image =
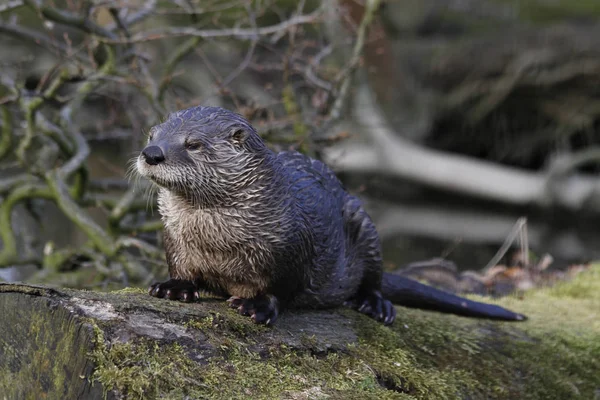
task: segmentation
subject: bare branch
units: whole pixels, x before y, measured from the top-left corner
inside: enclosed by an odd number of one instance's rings
[[[52,194],[48,188],[39,184],[27,183],[22,182],[0,204],[0,236],[2,239],[3,247],[0,253],[0,266],[5,266],[10,264],[17,263],[20,258],[17,252],[17,246],[13,230],[11,225],[12,217],[12,210],[18,203],[31,198],[35,198],[52,199]]]
[[[177,65],[181,60],[183,58],[194,50],[203,39],[200,37],[194,37],[187,40],[176,48],[171,54],[172,54],[164,67],[163,76],[158,89],[158,100],[162,102],[166,90],[171,82],[173,73]]]
[[[499,262],[506,254],[511,247],[514,242],[522,233],[526,226],[527,222],[527,217],[520,217],[517,221],[505,239],[502,245],[497,252],[483,269],[481,273],[486,274],[493,267],[497,265]]]
[[[333,47],[332,45],[328,45],[321,50],[311,61],[307,67],[305,71],[305,75],[309,80],[311,82],[317,86],[327,91],[333,90],[333,85],[329,82],[325,81],[317,76],[313,70],[320,64],[321,60],[332,53]]]
[[[38,4],[36,0],[24,0],[26,4],[41,14],[45,18],[54,22],[80,29],[85,32],[112,39],[117,39],[118,37],[114,33],[103,28],[92,22],[89,18],[77,16],[53,7]]]
[[[46,181],[60,209],[76,224],[80,227],[103,253],[108,256],[112,256],[116,253],[116,248],[112,239],[101,227],[97,225],[85,211],[74,201],[69,193],[68,188],[59,174],[55,171],[51,171],[46,174]]]
[[[44,48],[50,52],[34,51],[30,60],[47,69],[34,71],[27,65],[19,69],[29,81],[6,85],[10,89],[0,102],[7,105],[1,110],[0,168],[6,168],[8,156],[15,147],[18,164],[9,166],[23,169],[27,173],[0,181],[0,192],[2,196],[0,234],[7,245],[0,254],[0,265],[21,262],[24,257],[16,254],[16,238],[9,233],[11,209],[20,201],[37,198],[55,202],[63,214],[84,232],[89,241],[79,249],[62,249],[33,261],[52,268],[46,275],[57,274],[71,256],[78,254],[91,259],[89,266],[105,283],[116,280],[139,283],[154,276],[132,254],[131,249],[138,249],[153,262],[159,262],[162,253],[141,239],[161,228],[161,221],[144,215],[152,195],[141,196],[137,186],[87,184],[88,165],[91,149],[87,139],[99,140],[114,132],[126,132],[136,149],[142,137],[134,134],[147,128],[166,113],[172,93],[176,106],[199,101],[185,79],[203,79],[201,95],[223,104],[232,102],[262,130],[278,129],[277,140],[285,146],[307,150],[308,134],[318,123],[304,107],[314,104],[314,94],[325,89],[330,97],[335,86],[320,77],[323,61],[333,48],[322,35],[324,6],[306,12],[304,0],[292,5],[274,2],[222,1],[194,2],[160,3],[156,1],[136,3],[114,1],[88,2],[68,2],[61,6],[39,0],[11,1],[2,11],[26,5],[40,15],[30,29],[22,27],[16,18],[0,23],[0,32]],[[108,216],[108,229],[93,219],[86,208],[90,207],[101,207]],[[206,41],[220,39],[232,53],[222,57],[214,46],[201,46]],[[195,51],[205,63],[188,68],[186,55],[196,56]],[[193,19],[191,27],[177,25],[185,14]],[[273,11],[282,19],[264,26]],[[147,233],[135,239],[118,237],[124,234],[134,235]],[[179,66],[185,74],[175,81]],[[183,36],[182,42],[164,40]],[[43,143],[42,150],[36,149],[37,139]],[[77,31],[75,36],[67,34],[73,30]]]
[[[247,68],[251,61],[255,51],[258,40],[258,33],[252,41],[250,47],[247,52],[243,60],[234,71],[231,72],[221,83],[223,87],[227,87],[237,76]],[[253,29],[256,31],[259,29],[256,22],[256,17],[255,13],[251,8],[249,3],[245,4],[249,18],[250,23]]]
[[[319,8],[316,12],[305,15],[296,16],[277,24],[256,29],[233,28],[227,29],[200,30],[195,28],[190,28],[172,27],[165,29],[159,29],[138,33],[128,39],[102,39],[107,43],[131,43],[144,42],[174,37],[189,36],[198,37],[206,39],[211,38],[221,38],[225,37],[236,38],[242,40],[250,40],[254,39],[258,36],[265,36],[287,30],[297,25],[312,24],[318,22],[322,12]]]
[[[365,4],[365,8],[363,17],[358,28],[357,35],[349,65],[342,78],[335,100],[332,105],[327,116],[325,118],[325,123],[321,130],[322,132],[326,131],[332,124],[340,118],[344,105],[347,99],[349,89],[355,71],[359,65],[365,42],[367,35],[368,29],[380,4],[380,0],[367,0]]]
[[[42,34],[37,31],[22,27],[12,23],[5,23],[0,21],[0,33],[5,33],[20,39],[25,39],[45,48],[58,50],[63,53],[68,53],[69,51],[68,47],[61,43],[50,39],[48,35]]]
[[[429,149],[413,143],[392,130],[379,110],[375,107],[370,90],[362,83],[357,91],[357,104],[361,104],[352,111],[368,129],[375,148],[353,145],[343,145],[331,148],[326,151],[326,160],[340,171],[376,172],[386,176],[394,176],[423,184],[428,186],[483,199],[487,199],[515,205],[559,205],[568,209],[577,210],[584,204],[595,211],[600,210],[600,196],[597,178],[582,174],[574,175],[555,183],[555,189],[552,193],[548,190],[549,174],[542,172],[533,172],[511,167],[505,167],[489,162]]]
[[[10,112],[6,106],[0,106],[0,110],[2,115],[2,123],[0,135],[0,160],[11,150],[12,140],[12,117]]]
[[[134,25],[153,15],[156,6],[157,0],[147,0],[142,3],[143,5],[141,9],[137,12],[129,16],[122,22],[123,26],[129,26]],[[118,23],[116,20],[115,23],[107,25],[106,30],[113,31],[117,27]]]
[[[10,0],[6,3],[0,5],[0,12],[10,11],[20,7],[24,5],[24,2],[21,0]]]

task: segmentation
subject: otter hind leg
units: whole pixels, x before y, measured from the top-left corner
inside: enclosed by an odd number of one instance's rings
[[[244,298],[233,296],[227,300],[231,308],[237,309],[239,314],[252,317],[251,318],[254,322],[259,324],[272,325],[276,320],[279,314],[279,303],[276,297],[272,295],[260,295],[253,298]]]
[[[383,298],[380,292],[375,290],[367,293],[361,293],[349,300],[345,302],[345,305],[360,312],[369,316],[374,319],[387,325],[391,325],[394,321],[396,316],[396,310],[391,302]]]
[[[177,300],[185,302],[190,302],[198,300],[200,296],[199,289],[197,285],[193,281],[180,279],[170,279],[167,281],[152,284],[149,288],[149,293],[151,296],[173,300]]]
[[[378,234],[372,220],[363,208],[359,199],[349,195],[346,199],[344,206],[343,213],[348,243],[348,250],[351,254],[349,267],[351,271],[362,270],[362,279],[356,292],[347,300],[346,305],[387,325],[393,324],[396,316],[396,310],[391,302],[384,298],[381,293],[382,269],[381,247]]]

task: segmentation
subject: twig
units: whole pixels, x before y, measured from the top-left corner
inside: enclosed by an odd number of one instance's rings
[[[126,20],[121,23],[126,26],[130,26],[138,23],[142,21],[152,15],[153,15],[157,1],[158,0],[149,0],[142,2],[143,6],[141,10],[136,13],[129,16]],[[117,24],[116,20],[115,23],[107,25],[106,28],[107,30],[111,31],[115,29]]]
[[[164,251],[144,241],[131,237],[120,237],[117,241],[117,246],[120,248],[134,247],[155,259],[164,259]]]
[[[157,97],[160,103],[163,101],[164,95],[172,79],[172,75],[177,65],[183,58],[197,47],[202,40],[202,37],[194,37],[187,40],[177,47],[175,49],[164,67],[163,76],[159,85]]]
[[[114,67],[114,53],[106,45],[107,59],[96,75],[79,87],[76,95],[73,99],[61,112],[61,117],[66,130],[74,140],[76,148],[75,154],[61,168],[45,173],[45,180],[52,193],[59,208],[78,226],[83,230],[98,249],[107,256],[114,256],[116,252],[116,247],[113,240],[73,199],[65,182],[68,177],[80,168],[89,155],[89,147],[84,137],[72,123],[71,117],[72,113],[79,110],[86,96],[90,93],[99,85],[101,77],[111,72]],[[75,190],[80,189],[76,185]]]
[[[41,34],[40,32],[19,26],[11,23],[7,24],[0,21],[0,33],[5,33],[20,39],[25,39],[34,43],[46,49],[52,49],[57,50],[65,54],[69,54],[71,50],[65,45],[60,43],[55,40],[51,40],[49,36],[45,34]],[[90,63],[88,59],[76,53],[70,55],[72,55],[80,62],[87,64]]]
[[[61,175],[58,171],[49,171],[45,176],[47,184],[57,204],[64,214],[80,228],[90,239],[101,252],[110,257],[115,255],[117,249],[113,240],[72,198],[66,185]]]
[[[126,37],[130,37],[130,35],[129,30],[127,25],[120,17],[118,8],[113,7],[109,7],[109,12],[111,16],[115,22],[117,27],[123,32]]]
[[[256,29],[232,28],[227,29],[201,30],[194,28],[188,28],[172,27],[167,29],[157,30],[153,30],[139,33],[128,39],[101,39],[107,43],[114,43],[118,44],[144,42],[180,36],[191,36],[203,38],[210,38],[233,37],[244,40],[250,40],[260,36],[264,36],[287,30],[297,25],[310,24],[317,22],[321,13],[320,9],[307,15],[296,16],[277,24]]]
[[[33,178],[28,174],[21,174],[12,176],[0,179],[0,196],[13,190],[15,187],[32,183]]]
[[[600,163],[600,146],[592,146],[575,153],[562,155],[551,162],[548,169],[547,178],[549,182],[557,180],[564,177],[575,169],[585,164],[592,163]]]
[[[3,247],[0,253],[0,266],[5,266],[11,264],[18,263],[19,255],[17,252],[17,246],[11,222],[12,218],[12,211],[16,204],[28,198],[33,198],[52,199],[52,192],[46,187],[38,184],[30,183],[28,184],[22,184],[15,188],[0,204],[0,236],[2,239]]]
[[[54,98],[57,92],[69,78],[69,74],[66,70],[62,70],[56,78],[51,83],[44,93],[40,96],[29,99],[22,97],[21,100],[21,107],[25,112],[25,120],[26,124],[25,129],[25,135],[21,140],[16,150],[16,154],[19,161],[23,166],[28,165],[26,158],[26,154],[31,144],[36,132],[36,126],[35,122],[37,110],[48,100]]]
[[[76,153],[70,160],[61,167],[60,172],[61,179],[65,179],[78,169],[87,158],[90,151],[88,143],[79,130],[75,128],[72,123],[71,116],[74,111],[79,110],[84,100],[101,82],[101,78],[111,73],[115,66],[115,60],[113,50],[107,46],[105,46],[107,53],[106,61],[95,76],[91,77],[83,84],[79,88],[76,95],[73,99],[61,112],[61,118],[67,131],[72,137],[75,143]]]
[[[248,50],[244,58],[240,64],[221,82],[222,86],[226,87],[242,72],[247,68],[251,61],[255,51],[258,40],[258,34],[252,41]],[[252,10],[249,3],[245,3],[251,26],[256,32],[259,29],[256,23],[256,15]]]
[[[157,100],[159,89],[149,70],[147,61],[136,52],[133,44],[128,44],[127,48],[133,55],[139,66],[139,68],[146,81],[146,85],[141,85],[140,88],[147,98],[154,109],[159,115],[164,113],[164,111],[160,106]],[[119,17],[117,9],[111,7],[110,12],[113,19],[119,28],[128,39],[131,36],[128,28],[129,21],[124,21]]]
[[[117,40],[118,36],[112,32],[107,30],[96,24],[86,17],[80,17],[58,9],[54,7],[40,5],[34,0],[24,0],[25,4],[26,4],[41,14],[45,18],[54,22],[80,29],[81,30],[87,33],[94,34],[103,37]]]
[[[520,257],[524,265],[524,269],[529,269],[533,266],[530,265],[529,248],[529,242],[527,224],[526,219],[521,230],[520,229],[519,242],[520,250],[521,254]]]
[[[197,52],[200,57],[210,73],[212,74],[216,81],[216,86],[218,86],[219,91],[223,92],[224,87],[222,86],[223,78],[218,69],[214,67],[210,60],[201,48],[197,48]],[[228,94],[230,95],[231,99],[234,104],[236,108],[241,109],[241,104],[236,94],[233,92]]]
[[[498,251],[483,269],[481,273],[486,274],[489,270],[489,269],[498,264],[500,260],[506,253],[510,248],[513,243],[517,237],[522,234],[522,230],[527,223],[527,217],[520,217],[517,221],[504,241],[502,245]]]
[[[226,87],[246,69],[250,63],[254,54],[258,40],[256,39],[251,42],[250,47],[241,63],[222,81],[222,86]]]
[[[74,126],[70,120],[65,120],[65,127],[74,140],[76,152],[60,169],[60,175],[64,180],[80,168],[90,154],[90,149],[86,139],[83,136]]]
[[[72,156],[74,152],[74,144],[70,142],[66,136],[64,131],[59,127],[51,122],[41,113],[37,113],[35,121],[38,128],[42,131],[56,143],[57,143],[61,151],[68,156]]]
[[[371,23],[380,4],[381,0],[366,0],[364,14],[357,31],[356,39],[348,69],[346,70],[338,90],[336,99],[332,105],[328,114],[324,120],[325,121],[320,132],[326,132],[330,126],[340,118],[348,93],[353,77],[355,71],[359,65],[367,34],[368,27]]]
[[[107,191],[115,189],[120,190],[126,190],[130,185],[128,181],[124,179],[116,178],[99,178],[101,179],[90,180],[88,188],[93,191]]]
[[[0,160],[11,150],[12,140],[12,118],[10,112],[6,106],[0,106],[0,111],[2,115],[2,128],[0,134]]]
[[[307,79],[315,85],[327,91],[331,91],[333,89],[333,85],[331,83],[324,80],[315,75],[314,68],[319,65],[322,59],[327,56],[333,51],[333,45],[328,45],[321,50],[311,61],[305,70],[305,75]]]
[[[118,230],[120,222],[124,216],[126,214],[130,211],[132,206],[138,197],[138,193],[134,187],[130,187],[126,193],[125,193],[114,207],[111,212],[109,216],[109,225],[114,231]]]
[[[24,2],[21,0],[13,0],[11,1],[6,2],[8,3],[2,4],[0,6],[0,13],[3,12],[16,9],[24,5]]]

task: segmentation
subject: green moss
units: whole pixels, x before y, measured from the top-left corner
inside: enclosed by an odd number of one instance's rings
[[[233,399],[312,398],[347,399],[451,399],[461,398],[488,399],[540,399],[593,398],[600,384],[600,267],[596,266],[569,282],[527,293],[524,299],[510,298],[491,301],[528,315],[530,319],[523,323],[485,321],[399,307],[397,322],[390,329],[350,310],[331,310],[353,321],[359,342],[337,351],[323,351],[318,348],[319,337],[292,331],[300,341],[296,347],[264,339],[272,329],[254,325],[219,302],[208,304],[211,315],[184,323],[192,337],[205,341],[201,357],[183,343],[171,343],[159,347],[153,340],[106,345],[98,329],[98,347],[92,354],[98,366],[94,377],[109,389],[115,388],[133,398],[196,398]]]
[[[33,296],[23,296],[19,294],[12,294],[6,289],[0,304],[0,313],[5,323],[0,329],[0,393],[7,398],[41,399],[72,398],[77,397],[77,392],[82,386],[82,380],[92,371],[86,354],[90,347],[88,331],[82,327],[68,310],[56,308],[49,312],[48,307],[53,307],[48,300],[35,296],[37,292],[32,288],[30,292]],[[4,290],[8,285],[2,285]]]
[[[384,390],[375,382],[375,376],[366,363],[352,357],[332,354],[320,359],[306,352],[299,352],[282,345],[267,349],[263,354],[249,351],[245,344],[236,340],[218,339],[218,357],[213,357],[205,363],[198,363],[191,360],[186,348],[176,343],[159,347],[152,341],[139,341],[135,343],[118,343],[106,346],[100,329],[98,329],[98,346],[91,356],[99,366],[93,376],[108,389],[115,389],[129,398],[157,398],[178,399],[188,396],[192,398],[205,398],[242,399],[246,398],[267,399],[277,398],[284,392],[299,392],[317,387],[324,392],[345,392],[354,394],[353,398],[390,398],[379,394]]]
[[[158,394],[160,389],[167,384],[172,387],[183,382],[177,380],[181,374],[173,374],[174,364],[178,359],[175,355],[163,350],[159,351],[158,344],[150,341],[137,343],[115,343],[108,347],[105,342],[102,330],[95,325],[94,329],[96,336],[95,342],[96,347],[92,354],[92,358],[100,367],[95,370],[93,378],[101,383],[106,390],[116,390],[128,398],[137,398],[141,399]],[[159,356],[164,353],[164,360]]]
[[[136,287],[126,287],[124,288],[114,292],[116,293],[123,294],[141,294],[146,295],[147,293],[147,289]]]
[[[217,312],[209,316],[199,320],[188,321],[185,326],[199,330],[205,333],[216,333],[215,339],[221,336],[226,337],[236,336],[245,337],[257,335],[270,331],[270,328],[263,325],[258,325],[252,322],[249,317],[241,316],[232,310],[228,313],[224,314]]]
[[[304,336],[300,350],[282,344],[254,350],[262,344],[255,328],[267,332],[269,328],[246,325],[248,318],[238,319],[237,314],[221,314],[186,323],[188,328],[201,330],[216,350],[216,354],[204,365],[191,361],[184,347],[176,344],[159,348],[151,342],[116,344],[107,349],[100,334],[98,340],[100,344],[93,357],[100,366],[94,376],[107,388],[116,388],[121,392],[141,398],[160,394],[166,398],[182,396],[208,398],[278,398],[283,392],[291,396],[318,388],[319,393],[337,398],[375,399],[386,398],[455,398],[457,390],[444,384],[449,379],[449,372],[440,373],[430,366],[415,368],[414,356],[398,347],[394,339],[397,335],[389,329],[366,318],[354,315],[364,323],[364,332],[369,338],[341,353],[312,354],[317,342],[314,337]],[[155,366],[161,358],[166,361],[161,370]],[[456,379],[463,377],[458,372]]]

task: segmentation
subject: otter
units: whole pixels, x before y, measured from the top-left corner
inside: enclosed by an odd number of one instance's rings
[[[387,325],[392,324],[396,315],[395,304],[458,314],[466,316],[515,321],[524,320],[524,316],[498,306],[468,300],[400,276],[383,272],[380,242],[375,226],[359,199],[347,192],[332,170],[322,162],[293,151],[274,152],[268,148],[251,124],[240,115],[222,108],[197,106],[170,114],[165,122],[150,128],[147,145],[137,159],[137,171],[159,186],[158,205],[164,226],[164,245],[170,280],[150,285],[149,294],[156,297],[189,302],[198,300],[202,291],[229,298],[228,303],[240,313],[251,317],[254,322],[269,325],[274,323],[281,311],[287,308],[326,308],[347,305]]]

